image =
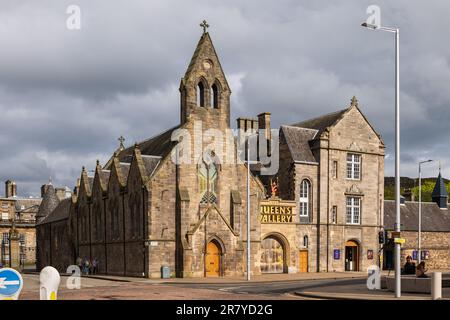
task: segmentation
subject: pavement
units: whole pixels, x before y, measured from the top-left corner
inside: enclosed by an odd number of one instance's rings
[[[88,278],[114,281],[135,282],[148,282],[168,284],[172,284],[176,283],[183,284],[231,284],[254,283],[268,283],[276,281],[286,282],[291,281],[328,280],[363,278],[367,277],[367,274],[363,272],[336,272],[334,273],[307,273],[285,274],[272,274],[256,275],[251,277],[250,281],[247,281],[245,277],[219,277],[197,278],[180,278],[158,279],[139,278],[96,275],[90,275],[85,277]]]

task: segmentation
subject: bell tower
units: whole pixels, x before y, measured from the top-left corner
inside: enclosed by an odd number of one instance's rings
[[[212,127],[217,129],[230,127],[230,98],[231,92],[226,79],[218,57],[207,29],[209,26],[206,21],[199,25],[203,28],[203,33],[198,43],[186,72],[180,83],[181,124],[194,120],[202,121],[204,127]]]

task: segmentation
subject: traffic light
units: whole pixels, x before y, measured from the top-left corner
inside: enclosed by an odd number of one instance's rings
[[[383,231],[379,231],[379,244],[384,244],[386,239],[385,234],[386,233],[382,230]]]

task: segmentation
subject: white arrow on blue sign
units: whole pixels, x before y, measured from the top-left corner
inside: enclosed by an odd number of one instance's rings
[[[0,271],[0,296],[11,297],[17,294],[21,291],[23,285],[23,281],[20,273],[13,269],[9,268],[2,268]]]

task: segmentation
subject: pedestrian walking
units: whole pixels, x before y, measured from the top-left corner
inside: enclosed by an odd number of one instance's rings
[[[97,258],[94,258],[93,262],[92,263],[93,270],[93,274],[97,274],[98,268],[98,262]]]

